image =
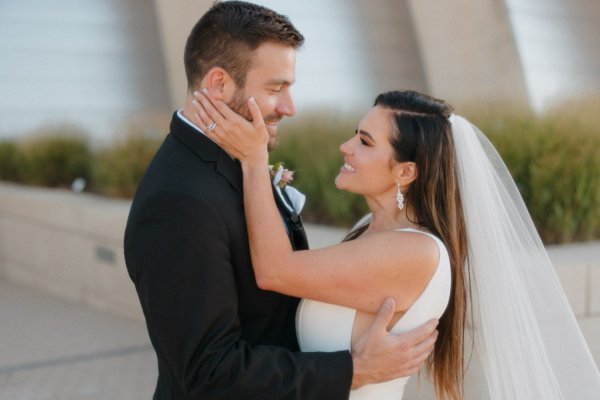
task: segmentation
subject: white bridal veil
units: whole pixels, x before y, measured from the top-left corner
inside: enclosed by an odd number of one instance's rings
[[[477,128],[464,118],[454,115],[450,118],[456,148],[458,177],[468,236],[468,255],[471,272],[472,301],[468,313],[468,328],[474,339],[476,352],[486,378],[490,400],[525,400],[544,399],[588,400],[600,399],[600,375],[557,278],[549,258],[514,182],[502,160],[493,146]]]

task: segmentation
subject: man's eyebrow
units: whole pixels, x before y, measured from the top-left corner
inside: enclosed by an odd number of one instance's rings
[[[371,140],[371,141],[375,142],[374,138],[373,137],[370,133],[366,131],[361,129],[362,130],[357,130],[357,133],[361,133],[359,134],[364,135],[370,138]]]
[[[287,80],[283,79],[270,79],[265,83],[268,85],[277,85],[277,86],[281,85],[286,86],[290,86],[294,83],[293,81],[291,82]]]

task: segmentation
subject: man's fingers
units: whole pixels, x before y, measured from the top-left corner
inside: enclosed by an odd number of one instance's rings
[[[410,371],[408,375],[412,375],[414,374],[422,368],[425,364],[430,355],[433,350],[433,346],[431,346],[431,347],[427,349],[428,350],[419,355],[414,359]]]
[[[416,344],[424,341],[427,339],[431,338],[432,334],[436,332],[436,328],[438,324],[438,320],[432,319],[422,326],[403,334],[403,339],[409,344]],[[435,336],[437,339],[437,332]]]
[[[383,301],[373,322],[371,325],[371,330],[378,330],[387,331],[387,327],[392,319],[394,315],[395,311],[395,302],[393,298],[387,297]]]
[[[407,360],[404,366],[399,365],[401,368],[401,372],[399,376],[405,377],[413,375],[417,373],[425,364],[430,355],[434,348],[435,340],[429,338],[414,347],[411,352],[412,357]]]
[[[421,341],[416,344],[413,348],[413,353],[416,359],[426,359],[428,356],[434,349],[438,334],[437,331],[433,331],[428,337]]]

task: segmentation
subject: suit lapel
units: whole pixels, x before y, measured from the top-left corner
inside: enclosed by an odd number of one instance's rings
[[[239,162],[231,157],[220,147],[203,134],[189,125],[178,116],[176,111],[172,119],[170,128],[171,134],[180,140],[203,160],[214,163],[216,171],[227,180],[240,196],[243,196],[243,179],[241,168]]]
[[[174,113],[171,123],[171,134],[181,141],[188,147],[201,159],[207,162],[214,163],[216,172],[223,176],[238,193],[243,198],[243,177],[240,163],[236,160],[231,158],[225,151],[203,134],[189,125]],[[308,249],[308,243],[300,216],[293,211],[290,211],[278,193],[273,189],[273,195],[287,227],[289,237],[294,249],[298,250],[303,249]],[[291,204],[288,198],[287,202]]]
[[[285,223],[288,236],[294,250],[304,250],[308,249],[308,242],[301,218],[295,211],[291,210],[287,203],[291,204],[288,198],[285,199],[280,196],[278,192],[272,184],[273,194],[276,204]],[[282,195],[285,196],[285,191],[281,190]]]
[[[216,168],[217,172],[223,176],[233,187],[238,193],[243,198],[243,177],[241,167],[239,161],[232,159],[225,152],[225,154],[229,160],[217,161]]]

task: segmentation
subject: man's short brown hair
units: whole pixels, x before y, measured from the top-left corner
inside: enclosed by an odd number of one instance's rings
[[[216,2],[211,8],[197,23],[193,28],[187,40],[184,56],[184,61],[188,85],[188,89],[196,88],[211,67],[221,67],[230,74],[239,88],[244,88],[247,73],[251,65],[252,52],[262,44],[268,42],[282,44],[296,49],[304,43],[304,37],[292,24],[287,17],[261,6],[241,1]]]

